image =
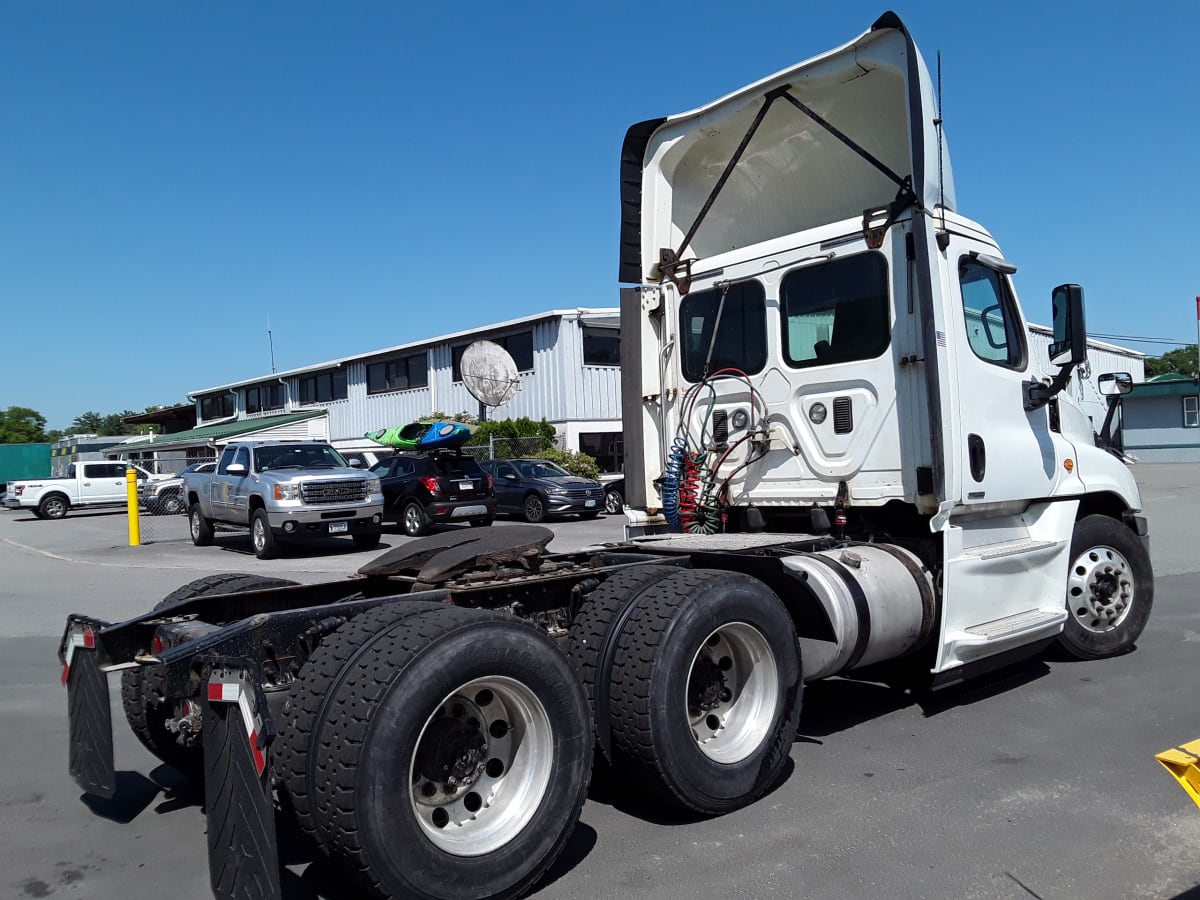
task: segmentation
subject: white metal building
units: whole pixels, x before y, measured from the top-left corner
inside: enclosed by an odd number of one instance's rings
[[[620,431],[619,314],[617,308],[554,310],[491,325],[190,392],[198,408],[197,431],[234,420],[244,424],[318,409],[326,414],[299,422],[278,422],[290,438],[300,436],[329,439],[342,449],[371,445],[362,438],[369,432],[419,419],[433,412],[480,414],[480,406],[463,385],[458,364],[463,350],[475,340],[488,339],[505,347],[518,365],[520,386],[512,402],[489,413],[489,418],[544,418],[558,430],[567,448],[595,455],[605,469],[619,469]]]

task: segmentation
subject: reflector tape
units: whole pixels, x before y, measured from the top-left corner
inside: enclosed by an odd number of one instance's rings
[[[259,743],[259,733],[261,726],[261,720],[254,707],[253,692],[242,688],[241,682],[226,682],[214,680],[219,676],[214,675],[208,686],[208,701],[214,703],[234,703],[238,705],[250,744],[251,751],[257,771],[261,775],[266,766],[266,757]]]
[[[72,632],[66,644],[65,653],[65,660],[61,675],[61,682],[64,687],[67,683],[71,664],[76,648],[95,649],[95,633],[91,628],[80,632]]]

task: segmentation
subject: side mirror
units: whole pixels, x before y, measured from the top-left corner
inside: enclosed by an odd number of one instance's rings
[[[1133,381],[1130,373],[1106,373],[1100,375],[1097,380],[1097,387],[1100,394],[1106,396],[1124,395],[1130,393],[1133,388]]]
[[[347,461],[349,467],[355,468],[359,468],[363,465],[362,461],[356,458],[352,458]]]
[[[226,469],[226,475],[243,476],[247,474],[247,467],[243,464],[235,463],[229,465]]]
[[[1084,319],[1082,286],[1073,284],[1064,284],[1053,289],[1052,296],[1053,320],[1053,341],[1049,348],[1050,364],[1061,367],[1071,367],[1083,363],[1087,357],[1086,331]]]

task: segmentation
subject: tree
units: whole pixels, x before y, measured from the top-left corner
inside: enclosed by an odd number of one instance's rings
[[[75,417],[69,429],[72,433],[89,434],[104,434],[103,429],[104,418],[100,413],[90,411]]]
[[[0,443],[5,444],[46,442],[48,438],[45,431],[46,418],[35,410],[25,407],[11,406],[0,412]]]
[[[1195,377],[1198,371],[1197,346],[1193,344],[1168,351],[1157,358],[1146,358],[1145,363],[1145,377],[1149,378],[1162,374],[1173,372],[1190,377]]]

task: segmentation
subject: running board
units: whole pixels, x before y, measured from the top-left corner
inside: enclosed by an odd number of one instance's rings
[[[1054,541],[1039,540],[1028,538],[1020,539],[977,546],[963,551],[963,557],[971,557],[983,560],[991,560],[1015,555],[1030,554],[1043,550],[1057,547],[1058,543]]]
[[[946,643],[954,658],[964,662],[1003,652],[1012,648],[1055,637],[1060,633],[1068,615],[1066,608],[1051,610],[1032,610],[988,622],[978,624],[948,635]]]

